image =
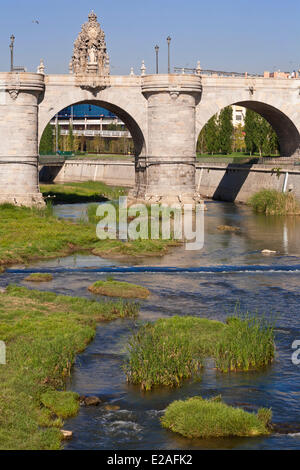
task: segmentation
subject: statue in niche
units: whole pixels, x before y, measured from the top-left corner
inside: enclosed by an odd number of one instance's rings
[[[91,12],[88,17],[88,21],[83,26],[74,44],[73,56],[70,65],[70,71],[76,75],[95,74],[105,77],[110,74],[109,65],[109,57],[107,53],[105,38],[105,35],[97,19],[97,15],[93,12]]]

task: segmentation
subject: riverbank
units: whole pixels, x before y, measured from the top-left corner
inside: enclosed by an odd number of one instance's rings
[[[2,204],[0,208],[0,232],[1,236],[0,247],[0,267],[20,263],[24,264],[34,260],[43,259],[48,259],[67,256],[73,253],[86,251],[99,256],[112,256],[120,258],[145,256],[150,255],[160,256],[166,253],[169,246],[174,246],[174,242],[166,240],[143,240],[129,241],[125,243],[119,240],[98,240],[96,233],[96,224],[88,222],[73,223],[56,217],[52,214],[51,207],[41,210]]]
[[[102,182],[88,181],[79,183],[74,182],[70,183],[54,184],[41,184],[40,189],[44,198],[51,200],[53,204],[64,203],[64,204],[71,203],[100,202],[110,199],[110,200],[115,199],[126,194],[127,190],[120,186],[109,186]]]
[[[27,450],[59,449],[61,445],[61,429],[64,419],[75,414],[79,406],[77,394],[64,393],[65,381],[68,376],[77,353],[84,350],[89,342],[95,337],[96,322],[112,320],[119,318],[135,318],[138,310],[137,304],[125,302],[100,302],[80,298],[57,295],[53,293],[30,290],[10,285],[4,293],[0,293],[0,339],[6,343],[7,365],[0,365],[0,449]],[[53,402],[58,403],[53,414]]]

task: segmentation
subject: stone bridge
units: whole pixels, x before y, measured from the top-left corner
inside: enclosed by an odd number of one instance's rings
[[[68,106],[80,103],[90,103],[106,108],[120,117],[131,133],[135,148],[135,168],[136,172],[135,187],[131,193],[131,199],[171,203],[176,202],[193,204],[199,200],[195,184],[196,144],[201,129],[213,115],[228,105],[238,104],[261,114],[273,126],[279,138],[282,158],[298,155],[300,144],[300,79],[281,79],[283,78],[204,76],[199,69],[195,74],[167,74],[147,75],[142,67],[142,75],[114,76],[108,73],[109,61],[103,41],[103,33],[95,16],[91,14],[75,44],[74,53],[70,66],[70,75],[45,75],[43,63],[39,66],[38,73],[0,73],[0,203],[7,202],[31,206],[43,204],[38,182],[38,149],[41,136],[47,124],[57,112]],[[89,56],[82,62],[82,34],[88,36],[89,28],[96,28],[100,38],[96,44],[94,40],[83,40]]]

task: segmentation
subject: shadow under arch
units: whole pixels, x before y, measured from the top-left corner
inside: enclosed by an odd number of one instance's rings
[[[133,117],[130,114],[120,107],[114,104],[110,103],[106,101],[94,99],[89,99],[70,103],[65,106],[59,108],[51,117],[47,123],[44,123],[44,127],[41,130],[40,135],[39,144],[44,131],[47,125],[54,116],[60,111],[65,108],[70,106],[74,106],[80,104],[90,104],[95,105],[99,107],[104,108],[111,112],[117,116],[122,120],[129,131],[132,137],[134,145],[135,156],[136,158],[145,153],[145,139],[142,131],[140,127]]]
[[[294,124],[288,116],[278,109],[270,105],[263,102],[250,100],[252,101],[240,101],[232,104],[249,109],[259,114],[268,121],[271,126],[272,126],[278,137],[280,148],[280,157],[291,157],[297,152],[300,147],[300,135],[298,130]]]

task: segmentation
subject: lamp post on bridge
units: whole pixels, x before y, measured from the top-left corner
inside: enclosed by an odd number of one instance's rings
[[[9,48],[10,48],[11,58],[11,62],[10,71],[13,72],[14,68],[14,46],[15,36],[12,34],[10,38],[11,42]]]
[[[156,74],[158,74],[159,67],[158,64],[158,60],[159,46],[157,45],[155,46],[156,58]]]
[[[167,37],[168,49],[168,74],[172,73],[171,72],[170,63],[170,47],[171,37],[169,36]]]

